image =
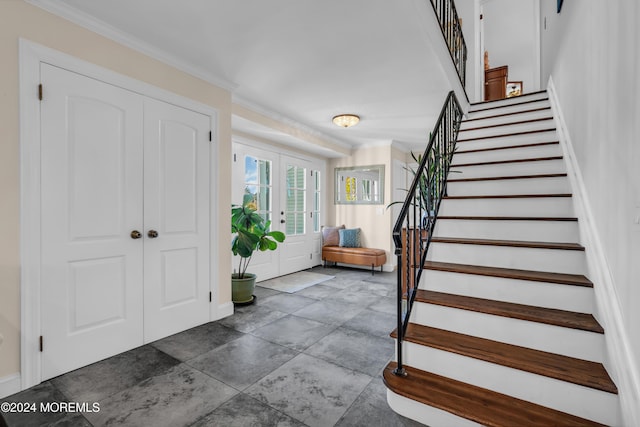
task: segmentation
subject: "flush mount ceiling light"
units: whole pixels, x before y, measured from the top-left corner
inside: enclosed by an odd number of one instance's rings
[[[347,128],[356,125],[360,121],[360,117],[356,115],[350,114],[344,114],[335,116],[331,121],[338,126]]]

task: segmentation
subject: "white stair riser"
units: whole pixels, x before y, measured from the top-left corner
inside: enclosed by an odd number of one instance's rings
[[[483,139],[466,140],[459,137],[457,146],[459,151],[483,149],[490,148],[514,146],[537,143],[558,141],[557,131],[553,130],[546,131],[519,135],[499,136]]]
[[[496,114],[497,117],[489,117],[476,120],[462,121],[460,129],[466,129],[478,127],[499,125],[501,124],[518,122],[530,120],[535,120],[545,118],[552,118],[552,113],[550,109],[546,108],[547,109],[540,109],[535,111],[525,112],[503,116]]]
[[[563,159],[555,159],[557,160],[534,161],[485,165],[469,166],[456,166],[456,163],[452,164],[449,179],[457,179],[504,176],[547,174],[566,173],[566,169]]]
[[[531,241],[558,242],[579,242],[579,233],[577,221],[532,221],[510,220],[468,220],[438,219],[433,236],[487,239]]]
[[[549,96],[547,92],[543,91],[539,91],[535,93],[526,93],[516,97],[512,97],[506,98],[499,100],[495,100],[482,103],[478,104],[471,105],[469,109],[471,111],[500,106],[519,104],[536,100],[541,100],[548,99]]]
[[[480,110],[475,110],[475,106],[471,108],[466,119],[474,119],[496,115],[501,114],[510,114],[510,113],[526,111],[534,109],[550,107],[549,100],[541,100],[534,102],[530,102],[504,106],[499,108],[492,108]],[[496,107],[499,105],[491,105],[491,107]]]
[[[573,274],[586,274],[586,268],[585,251],[530,248],[503,246],[447,243],[431,242],[427,259],[433,261],[506,268]]]
[[[419,287],[422,289],[492,300],[586,313],[592,312],[594,307],[594,293],[592,288],[588,287],[505,278],[431,270],[424,270]]]
[[[464,130],[460,132],[458,138],[461,139],[470,139],[488,136],[502,135],[507,134],[541,130],[555,128],[555,123],[553,119],[524,123],[501,126],[492,127],[470,130]]]
[[[508,179],[479,181],[465,182],[448,182],[447,189],[449,196],[466,196],[489,195],[510,195],[533,194],[566,194],[572,192],[567,177],[550,177],[548,178]]]
[[[604,335],[591,332],[493,315],[430,304],[416,302],[413,307],[411,317],[411,322],[423,325],[520,346],[601,363],[603,359]]]
[[[481,427],[481,425],[461,417],[456,416],[448,412],[418,402],[395,393],[387,389],[387,401],[390,407],[397,413],[431,427]]]
[[[616,420],[616,412],[617,402],[616,395],[602,391],[492,363],[416,344],[405,342],[406,355],[405,364],[416,368],[521,399],[540,405],[609,425]]]
[[[440,206],[439,215],[458,216],[472,215],[479,216],[522,216],[545,217],[570,217],[574,215],[573,202],[571,197],[535,197],[533,198],[498,198],[476,199],[443,199]]]
[[[556,156],[561,156],[562,152],[559,144],[549,144],[539,146],[510,148],[475,152],[471,151],[470,145],[464,145],[464,151],[459,148],[454,155],[451,164],[455,164],[474,163],[496,161],[529,159]],[[458,147],[462,148],[463,144]]]

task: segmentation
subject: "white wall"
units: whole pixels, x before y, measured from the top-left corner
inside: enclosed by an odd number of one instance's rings
[[[479,42],[479,0],[466,0],[462,1],[458,0],[456,7],[459,17],[462,21],[462,28],[467,50],[466,79],[466,91],[470,102],[477,102],[481,101],[481,96],[480,87],[483,78],[482,57],[479,53],[481,47],[475,42]]]
[[[537,66],[537,45],[536,41],[538,23],[536,19],[538,3],[536,0],[486,0],[481,3],[484,22],[484,50],[489,51],[489,62],[491,68],[507,65],[509,67],[508,74],[509,81],[523,81],[523,89],[525,93],[539,90],[540,82],[536,70]]]
[[[556,14],[556,0],[543,0],[541,5],[542,55],[542,76],[545,81],[551,77],[575,155],[583,186],[587,217],[588,227],[595,231],[591,237],[601,243],[604,269],[595,285],[598,295],[605,287],[607,294],[598,300],[597,318],[604,325],[613,377],[620,389],[625,418],[624,425],[640,425],[640,394],[638,383],[638,370],[640,366],[640,241],[640,140],[640,31],[637,24],[640,19],[640,7],[635,0],[622,0],[614,2],[582,1],[565,1],[561,13]],[[587,255],[592,257],[598,248],[587,247]]]

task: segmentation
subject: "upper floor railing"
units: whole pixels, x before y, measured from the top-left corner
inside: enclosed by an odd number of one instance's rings
[[[453,0],[431,0],[431,2],[439,22],[446,43],[453,62],[463,87],[465,87],[466,81],[466,71],[467,49],[462,30],[462,24],[457,12],[455,4]]]

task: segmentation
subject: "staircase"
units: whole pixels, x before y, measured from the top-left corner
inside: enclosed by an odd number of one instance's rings
[[[395,361],[383,370],[390,406],[399,413],[433,427],[477,425],[500,426],[570,426],[617,425],[619,421],[617,389],[603,366],[604,330],[592,315],[594,304],[593,285],[586,276],[585,248],[580,245],[577,219],[573,215],[571,191],[546,91],[510,99],[472,105],[468,119],[462,123],[448,181],[448,196],[442,200],[423,273],[404,340],[403,348],[406,376],[394,375]]]

